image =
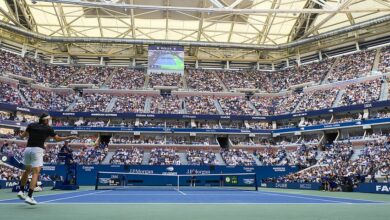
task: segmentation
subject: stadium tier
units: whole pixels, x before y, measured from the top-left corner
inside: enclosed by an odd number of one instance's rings
[[[0,214],[3,219],[49,219],[66,220],[70,218],[99,220],[108,219],[215,220],[302,219],[389,220],[390,183],[390,0],[193,0],[189,1],[97,0],[0,0]],[[40,206],[26,209],[20,202]]]

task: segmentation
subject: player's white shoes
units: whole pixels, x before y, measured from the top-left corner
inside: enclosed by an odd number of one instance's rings
[[[36,205],[39,203],[32,197],[27,196],[25,200],[25,203],[32,205]]]
[[[17,195],[19,199],[20,198],[21,200],[25,200],[27,196],[26,195],[23,191],[19,191]]]

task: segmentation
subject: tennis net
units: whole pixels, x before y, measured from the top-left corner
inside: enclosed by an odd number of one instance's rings
[[[258,181],[255,173],[231,173],[209,174],[147,174],[137,173],[115,172],[97,172],[95,190],[168,190],[243,190],[258,190]]]

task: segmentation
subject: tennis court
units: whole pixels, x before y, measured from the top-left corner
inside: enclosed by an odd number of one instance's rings
[[[368,194],[348,193],[335,193],[311,191],[263,189],[257,191],[206,189],[197,189],[184,187],[178,190],[163,188],[146,187],[122,190],[93,190],[88,187],[76,192],[48,191],[36,194],[36,199],[40,204],[36,206],[30,206],[15,198],[16,194],[2,190],[0,194],[0,210],[5,219],[24,219],[29,213],[33,215],[30,219],[42,219],[43,215],[46,219],[69,219],[73,217],[80,219],[103,219],[119,217],[123,218],[123,215],[128,215],[130,219],[244,219],[259,219],[259,217],[267,217],[274,219],[330,219],[366,219],[375,214],[375,219],[387,219],[390,214],[390,200],[389,196]],[[41,210],[34,212],[30,210]]]
[[[61,193],[36,197],[37,201],[44,204],[59,204],[90,203],[94,204],[99,203],[106,203],[114,204],[118,203],[147,204],[177,204],[181,203],[192,204],[315,204],[319,203],[332,204],[356,204],[360,203],[367,204],[379,204],[384,202],[359,199],[337,198],[320,196],[306,195],[296,195],[288,193],[260,191],[245,191],[232,189],[204,188],[200,189],[184,187],[178,190],[154,187],[137,187],[133,189],[99,190],[88,190],[75,192]],[[0,203],[20,203],[20,199],[10,199],[8,200],[1,200]]]

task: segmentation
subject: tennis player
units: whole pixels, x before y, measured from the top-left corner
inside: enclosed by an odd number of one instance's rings
[[[20,186],[20,190],[18,194],[18,197],[23,200],[27,203],[31,205],[36,205],[37,202],[32,196],[37,183],[41,168],[43,165],[43,158],[45,149],[44,144],[45,140],[49,137],[53,137],[54,140],[58,142],[70,139],[75,139],[78,137],[76,136],[60,137],[55,133],[53,128],[49,126],[50,116],[46,114],[42,114],[39,119],[39,123],[33,123],[29,124],[24,132],[20,136],[23,138],[28,136],[27,146],[24,152],[24,157],[25,171],[21,177]],[[30,182],[29,186],[28,195],[25,194],[25,187],[27,183],[28,177],[31,172],[32,174],[32,178]]]

